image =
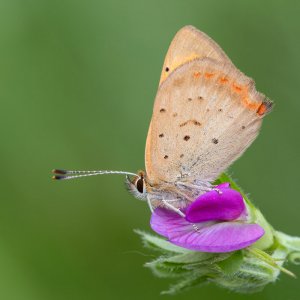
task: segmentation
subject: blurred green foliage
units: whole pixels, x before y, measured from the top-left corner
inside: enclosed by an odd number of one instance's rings
[[[213,37],[242,71],[256,80],[258,89],[276,101],[275,109],[265,120],[261,135],[243,157],[231,169],[231,173],[263,212],[274,227],[292,235],[299,235],[299,219],[300,203],[298,199],[299,147],[299,116],[300,24],[299,20],[300,4],[296,1],[217,1],[185,0],[148,1],[8,0],[0,0],[0,115],[1,145],[0,150],[1,170],[0,231],[0,298],[5,300],[102,299],[156,299],[169,282],[155,277],[141,265],[150,258],[133,231],[134,227],[149,230],[149,211],[146,205],[132,198],[124,189],[122,176],[105,176],[66,182],[51,182],[49,171],[53,168],[84,169],[117,169],[133,171],[144,167],[144,144],[162,64],[168,46],[176,31],[185,25],[192,24]],[[208,286],[174,297],[174,299],[198,299],[206,297],[217,299],[298,299],[300,290],[298,281],[282,275],[280,281],[256,295],[247,296],[229,293],[214,286]],[[300,270],[291,266],[293,272],[300,274]]]

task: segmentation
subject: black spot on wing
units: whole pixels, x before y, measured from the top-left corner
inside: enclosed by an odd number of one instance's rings
[[[201,123],[198,121],[194,119],[193,120],[189,120],[184,122],[180,124],[179,123],[179,127],[183,127],[189,124],[192,124],[196,126],[201,126]]]

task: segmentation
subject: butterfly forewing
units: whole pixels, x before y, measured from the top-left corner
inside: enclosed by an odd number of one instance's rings
[[[156,96],[153,113],[146,144],[146,168],[149,182],[153,183],[166,182],[175,182],[181,178],[188,178],[192,180],[212,181],[236,159],[241,155],[257,136],[264,113],[270,108],[269,103],[264,96],[256,91],[253,81],[236,69],[233,65],[207,58],[189,61],[177,68],[161,85]]]
[[[211,38],[204,33],[192,26],[186,26],[179,30],[172,41],[165,58],[160,80],[160,84],[177,68],[182,65],[197,58],[201,58],[208,57],[220,62],[224,62],[230,64],[232,64],[230,60],[218,44],[214,42]]]

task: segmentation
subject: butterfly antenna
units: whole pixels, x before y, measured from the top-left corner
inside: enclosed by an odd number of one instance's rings
[[[129,172],[121,171],[101,170],[86,171],[70,170],[55,169],[51,172],[57,175],[52,176],[52,179],[57,180],[66,180],[83,177],[100,175],[109,174],[116,174],[127,175],[138,176],[137,174]]]

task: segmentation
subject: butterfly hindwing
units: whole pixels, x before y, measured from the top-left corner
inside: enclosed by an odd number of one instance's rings
[[[209,58],[191,60],[177,68],[160,86],[156,97],[146,145],[146,169],[149,182],[156,183],[161,181],[174,182],[183,176],[206,181],[212,181],[246,150],[256,137],[259,131],[263,116],[270,108],[270,102],[261,94],[256,91],[253,81],[238,70],[233,65],[223,61],[219,61]]]

